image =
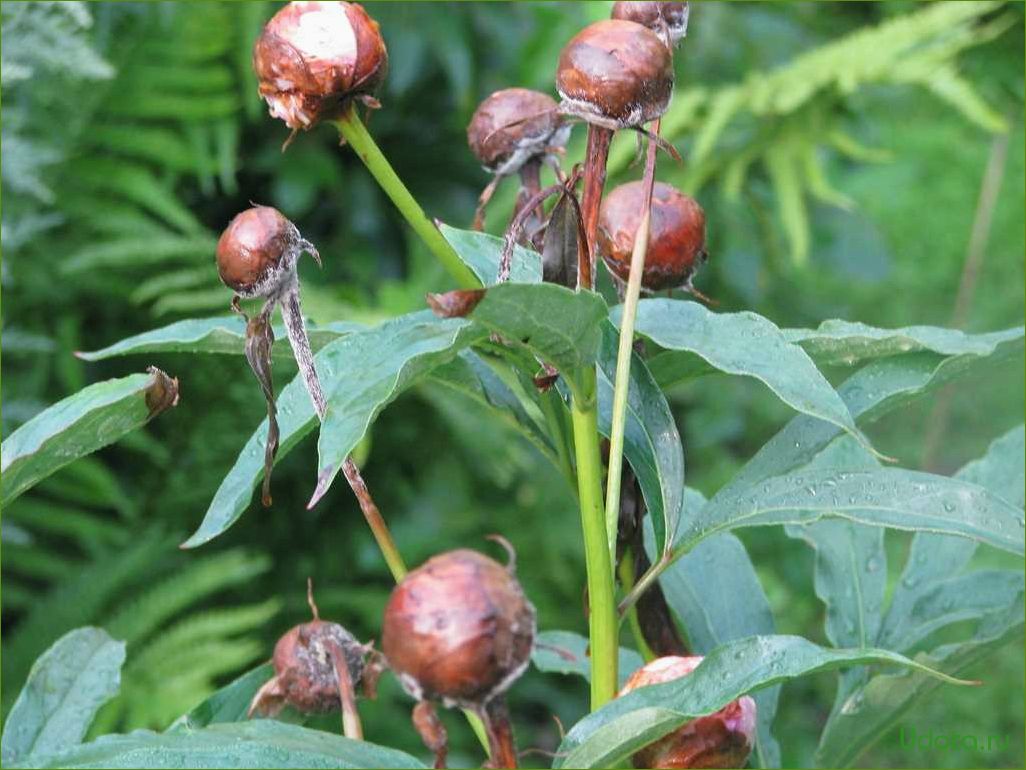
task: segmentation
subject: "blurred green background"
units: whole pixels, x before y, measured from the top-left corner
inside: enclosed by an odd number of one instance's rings
[[[325,269],[302,263],[305,311],[316,321],[380,319],[423,307],[424,292],[447,286],[444,276],[355,158],[326,126],[303,135],[282,155],[287,128],[266,116],[249,67],[251,44],[276,3],[3,3],[2,424],[4,436],[39,410],[88,383],[157,365],[181,379],[181,405],[120,444],[71,465],[3,512],[3,707],[6,714],[35,656],[70,627],[97,623],[130,643],[121,697],[104,711],[93,732],[165,726],[218,685],[264,658],[282,631],[306,617],[305,578],[313,577],[322,615],[343,622],[362,639],[375,638],[390,581],[349,489],[339,484],[314,512],[304,508],[314,481],[315,441],[308,437],[275,471],[274,508],[252,507],[228,534],[194,552],[175,548],[198,524],[215,490],[265,409],[243,358],[163,356],[85,364],[72,355],[184,317],[226,314],[230,293],[217,282],[212,256],[216,235],[249,200],[277,206],[319,247]],[[696,283],[724,311],[755,310],[783,326],[812,326],[835,317],[881,326],[957,323],[978,332],[1022,324],[1024,301],[1023,5],[1016,4],[698,2],[677,61],[678,87],[664,131],[686,158],[682,167],[662,160],[659,177],[696,193],[708,215],[710,261]],[[410,564],[453,546],[486,547],[483,534],[501,531],[519,551],[520,575],[546,629],[586,630],[581,611],[584,573],[576,509],[564,482],[528,447],[447,393],[421,385],[383,413],[366,445],[365,475]],[[495,89],[518,85],[551,92],[559,48],[585,23],[608,15],[609,3],[400,3],[367,3],[387,41],[392,66],[369,129],[429,215],[466,228],[486,177],[466,150],[464,128],[477,102]],[[908,467],[949,472],[983,452],[991,439],[1024,420],[1021,359],[870,426],[875,445]],[[1023,762],[1023,658],[1014,645],[971,672],[985,687],[948,690],[901,721],[915,730],[1012,736],[1005,751],[988,753],[907,753],[892,733],[861,757],[863,766],[1021,766]],[[787,409],[749,381],[706,378],[671,394],[684,439],[690,485],[711,494],[789,418]],[[741,530],[774,609],[779,630],[824,643],[823,609],[811,589],[812,552],[777,529]],[[587,708],[584,682],[529,672],[511,695],[521,746],[552,751],[560,738],[554,715],[570,726]],[[834,676],[820,675],[785,686],[776,725],[786,765],[808,765],[833,698]],[[407,718],[411,703],[387,677],[378,701],[364,706],[368,738],[424,754]],[[456,765],[481,761],[464,723],[450,717]],[[641,175],[627,164],[635,140],[623,136],[614,150],[615,182]],[[507,184],[489,209],[488,229],[500,233],[515,191]],[[986,240],[966,286],[966,263],[974,221]],[[908,538],[888,534],[893,581]],[[977,207],[987,166],[994,206]],[[584,129],[577,128],[567,160],[579,161]],[[980,563],[1018,566],[998,554],[980,551]],[[279,387],[295,374],[284,362],[275,376]]]

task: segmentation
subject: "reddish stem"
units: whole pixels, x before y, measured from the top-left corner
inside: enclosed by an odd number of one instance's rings
[[[588,258],[579,260],[578,271],[578,288],[592,289],[594,285],[595,244],[601,200],[606,177],[606,165],[613,131],[593,124],[589,124],[584,176],[584,186],[581,205],[588,249]]]
[[[521,185],[511,220],[517,216],[541,190],[541,156],[530,159],[523,164],[519,172]],[[525,223],[525,228],[529,242],[541,227],[544,220],[544,210],[540,204],[533,208]]]
[[[487,767],[496,768],[518,768],[518,757],[508,708],[504,696],[500,695],[492,699],[487,705],[480,709],[479,715],[484,723],[489,742],[489,753],[491,758]]]

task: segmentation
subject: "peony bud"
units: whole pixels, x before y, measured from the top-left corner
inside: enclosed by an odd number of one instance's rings
[[[669,105],[674,79],[671,52],[656,33],[636,22],[620,20],[603,20],[590,25],[577,34],[562,50],[557,71],[557,88],[562,99],[561,111],[610,130],[635,127],[661,116]]]
[[[632,759],[636,768],[743,768],[753,747],[756,728],[756,706],[754,700],[746,694],[714,713],[691,721],[636,753]],[[620,692],[621,696],[642,687],[673,681],[691,673],[702,660],[702,656],[677,657],[668,656],[656,659],[634,672],[629,678]]]
[[[494,92],[478,106],[467,128],[468,146],[486,170],[501,177],[517,172],[530,159],[545,155],[552,150],[564,146],[569,135],[570,126],[565,124],[557,109],[557,102],[546,94],[522,88],[512,88]]]
[[[255,206],[238,214],[223,232],[217,244],[216,258],[220,279],[238,294],[246,298],[274,296],[287,286],[295,271],[296,263],[302,251],[309,251],[319,263],[319,256],[311,244],[303,240],[296,226],[273,207]]]
[[[632,21],[643,25],[661,35],[665,35],[669,43],[675,46],[686,36],[689,14],[689,2],[669,2],[620,0],[613,5],[611,18]]]
[[[653,190],[651,209],[650,235],[641,286],[650,291],[689,286],[692,275],[705,259],[705,214],[694,199],[663,183],[655,183]],[[610,271],[620,279],[626,281],[629,274],[635,237],[641,220],[644,201],[644,185],[640,180],[619,186],[609,193],[602,202],[597,233],[597,247]]]
[[[269,105],[270,115],[281,118],[293,130],[308,129],[322,120],[339,116],[347,101],[354,98],[373,102],[372,95],[387,73],[387,51],[376,22],[356,3],[312,0],[308,2],[291,2],[276,13],[266,25],[253,50],[253,66],[259,82],[259,92]]]

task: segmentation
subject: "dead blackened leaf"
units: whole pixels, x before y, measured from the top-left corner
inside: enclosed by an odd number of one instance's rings
[[[177,378],[172,378],[157,367],[151,366],[146,371],[153,376],[153,381],[146,390],[145,400],[148,411],[148,419],[151,419],[167,409],[177,405],[179,398],[179,383]]]
[[[579,222],[580,215],[571,194],[563,191],[552,210],[545,232],[542,249],[543,278],[545,282],[557,284],[572,288],[576,285],[580,227]]]
[[[538,391],[542,393],[547,392],[559,378],[559,371],[554,367],[546,363],[542,363],[542,369],[533,378],[533,382]]]
[[[430,293],[425,296],[428,303],[435,315],[443,318],[466,317],[480,302],[485,297],[486,289],[475,289],[473,290],[456,290],[444,293]]]

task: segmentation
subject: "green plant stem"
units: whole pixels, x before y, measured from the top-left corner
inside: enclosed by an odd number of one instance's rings
[[[654,660],[657,656],[646,641],[639,622],[636,606],[632,605],[627,612],[627,620],[639,651],[647,663]],[[632,551],[628,547],[623,554],[618,569],[621,586],[629,592],[633,587],[635,577],[634,572],[634,561]]]
[[[579,370],[572,381],[573,393],[571,412],[577,467],[577,478],[587,572],[591,669],[591,708],[595,710],[614,698],[617,691],[618,629],[611,558],[606,542],[601,482],[602,466],[598,440],[596,388],[596,373],[593,366]]]
[[[616,371],[615,375],[606,494],[606,532],[610,554],[615,553],[618,530],[624,436],[635,323],[649,238],[652,193],[655,173],[656,143],[649,140],[643,184],[645,192],[643,200],[642,214],[635,237],[621,322]]]
[[[676,559],[683,555],[683,551],[678,552],[667,552],[647,570],[628,591],[627,596],[619,603],[618,612],[621,617],[625,616],[638,600],[652,585],[663,571],[673,564]]]
[[[482,284],[460,258],[432,221],[427,216],[390,165],[357,115],[355,104],[350,104],[341,118],[333,121],[343,137],[350,145],[420,238],[456,281],[460,288],[467,289],[479,288]]]
[[[555,390],[551,389],[540,395],[539,404],[555,448],[560,469],[572,485],[574,482],[574,473],[565,428],[565,422],[561,410],[558,397]]]

